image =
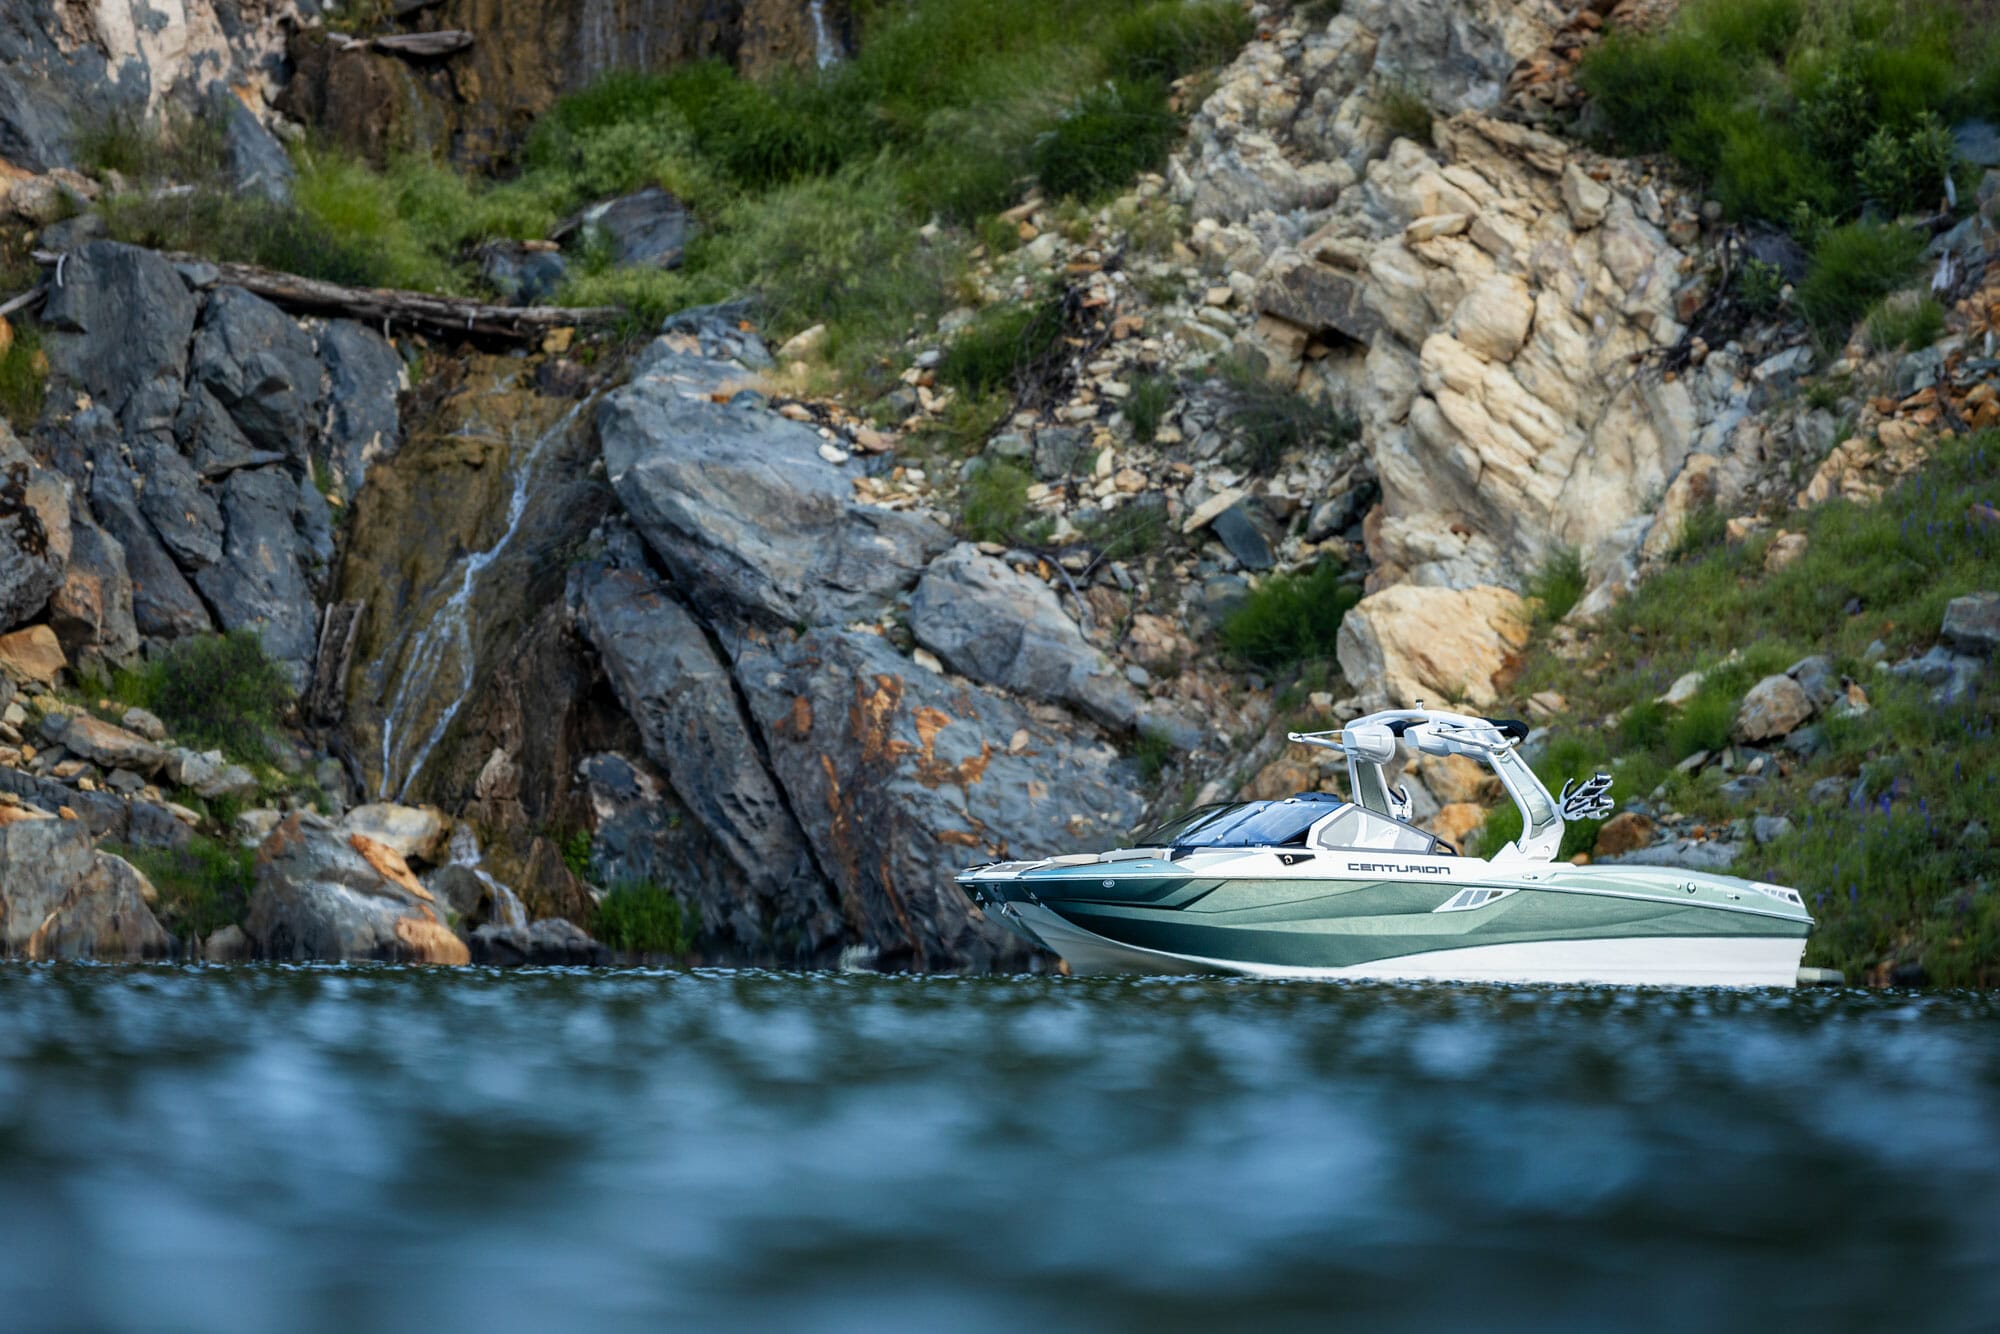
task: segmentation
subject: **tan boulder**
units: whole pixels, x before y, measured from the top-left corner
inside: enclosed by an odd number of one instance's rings
[[[1772,541],[1765,554],[1763,567],[1767,573],[1776,573],[1791,565],[1805,554],[1809,539],[1805,533],[1781,532]]]
[[[1469,292],[1453,314],[1452,330],[1458,341],[1478,355],[1492,361],[1510,362],[1526,342],[1535,311],[1534,298],[1525,281],[1511,275],[1496,275],[1481,282]]]
[[[1431,833],[1463,851],[1469,839],[1483,827],[1487,813],[1486,808],[1472,802],[1454,802],[1442,806],[1430,819],[1425,826]]]
[[[1431,705],[1460,701],[1482,709],[1498,701],[1500,684],[1510,675],[1530,633],[1524,600],[1511,590],[1490,586],[1460,589],[1402,584],[1369,595],[1345,615],[1336,640],[1336,655],[1348,683],[1361,690],[1380,689],[1394,706],[1411,707],[1420,699]]]
[[[1811,698],[1801,684],[1789,676],[1780,674],[1766,677],[1750,690],[1739,707],[1733,730],[1735,739],[1746,742],[1758,742],[1778,739],[1788,735],[1810,717],[1813,711]]]
[[[1465,756],[1441,756],[1423,755],[1419,761],[1419,774],[1426,788],[1443,804],[1482,803],[1497,800],[1502,794],[1502,787],[1497,777],[1485,766]]]
[[[402,860],[436,864],[441,862],[450,831],[450,821],[435,807],[414,807],[392,803],[370,803],[353,808],[340,820],[343,829],[393,849]]]
[[[1316,766],[1298,759],[1282,756],[1261,769],[1243,789],[1242,796],[1244,800],[1276,800],[1291,796],[1303,791],[1314,791],[1318,785],[1318,771]]]
[[[1636,812],[1626,811],[1612,816],[1599,830],[1593,849],[1594,855],[1601,858],[1619,855],[1649,846],[1653,840],[1656,827],[1653,820]]]
[[[0,635],[0,670],[18,685],[52,685],[69,664],[53,630],[44,625],[35,625]]]
[[[165,763],[166,753],[158,746],[135,733],[87,714],[78,714],[64,721],[56,738],[72,753],[108,769],[126,769],[147,777],[157,773]]]

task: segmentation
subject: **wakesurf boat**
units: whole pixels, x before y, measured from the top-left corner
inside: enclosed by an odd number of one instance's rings
[[[1671,867],[1571,864],[1557,859],[1566,821],[1605,816],[1612,807],[1608,774],[1566,783],[1560,798],[1551,796],[1518,751],[1529,730],[1522,723],[1419,708],[1372,713],[1334,731],[1289,734],[1292,741],[1345,756],[1349,797],[1320,793],[1199,807],[1138,836],[1131,848],[973,866],[956,876],[960,886],[1017,932],[1062,957],[1076,973],[1231,974],[1276,978],[1736,986],[1794,986],[1812,921],[1797,891],[1777,885]],[[1487,858],[1468,856],[1413,824],[1407,791],[1393,780],[1404,746],[1425,755],[1466,757],[1488,766],[1519,810],[1523,833]]]

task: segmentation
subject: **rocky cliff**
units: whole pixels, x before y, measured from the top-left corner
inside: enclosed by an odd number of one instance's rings
[[[33,423],[0,435],[0,666],[21,697],[0,729],[6,809],[91,831],[61,858],[36,892],[6,890],[8,948],[33,954],[163,952],[147,882],[109,847],[185,851],[222,833],[257,847],[256,893],[209,942],[216,956],[590,961],[603,956],[581,931],[614,885],[671,886],[683,955],[724,962],[989,970],[1042,966],[949,884],[960,864],[1113,842],[1152,809],[1325,785],[1333,777],[1282,744],[1288,723],[1417,699],[1493,708],[1509,697],[1532,633],[1537,573],[1574,552],[1582,627],[1669,558],[1696,512],[1782,507],[1870,482],[1883,460],[1835,451],[1836,404],[1793,392],[1812,356],[1798,324],[1717,316],[1738,235],[1661,164],[1603,156],[1564,131],[1567,62],[1602,24],[1603,7],[1520,0],[1404,5],[1352,0],[1330,18],[1258,6],[1255,37],[1213,77],[1182,81],[1188,133],[1165,167],[1095,211],[1029,193],[977,250],[950,312],[882,353],[886,393],[814,394],[820,327],[771,348],[755,304],[697,307],[624,339],[561,326],[527,340],[359,320],[252,293],[212,263],[103,239],[96,215],[60,217],[104,187],[67,169],[89,117],[229,89],[236,178],[251,182],[296,118],[378,160],[410,150],[502,163],[555,99],[613,70],[716,56],[756,70],[812,64],[852,39],[842,6],[443,2],[338,31],[300,7],[187,7],[134,29],[117,3],[34,12],[0,29],[0,148],[21,181],[5,196],[49,264],[37,313],[48,395]],[[219,631],[249,633],[303,700],[259,775],[175,740],[91,687]],[[965,454],[940,449],[975,394],[951,379],[950,350],[1031,291],[1050,291],[1060,333]],[[1318,597],[1360,599],[1339,626],[1336,674],[1271,667],[1221,630],[1256,589],[1319,570]],[[1456,839],[1478,825],[1491,793],[1430,768],[1410,778],[1421,816]],[[520,263],[589,264],[605,237],[573,225],[506,252]],[[1002,532],[967,521],[967,497],[997,476],[1017,479],[1020,511]],[[1932,401],[1866,401],[1857,420],[1886,443],[1912,436]],[[657,188],[590,216],[676,217],[676,263],[688,214]]]

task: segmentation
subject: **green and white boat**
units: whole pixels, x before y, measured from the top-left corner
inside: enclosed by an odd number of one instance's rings
[[[1556,859],[1566,821],[1608,814],[1610,777],[1601,773],[1553,798],[1518,753],[1524,724],[1414,708],[1371,714],[1335,731],[1291,734],[1291,740],[1345,755],[1351,799],[1323,793],[1201,807],[1141,835],[1131,848],[968,867],[956,882],[1015,930],[1057,954],[1077,973],[1233,974],[1275,978],[1732,986],[1794,986],[1812,921],[1795,889],[1670,867],[1567,864]],[[1489,858],[1468,857],[1409,822],[1410,802],[1384,769],[1398,760],[1400,744],[1424,754],[1466,756],[1490,767],[1521,811],[1523,834]]]

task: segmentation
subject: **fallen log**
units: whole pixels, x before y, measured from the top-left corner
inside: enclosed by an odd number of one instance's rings
[[[187,281],[199,290],[235,285],[287,309],[306,313],[340,315],[374,324],[413,326],[440,332],[510,340],[532,338],[556,328],[601,325],[615,321],[623,312],[616,306],[571,307],[495,305],[474,299],[389,288],[351,287],[242,263],[212,261],[189,254],[165,253],[165,257],[179,265]],[[34,257],[41,264],[58,268],[51,283],[61,286],[60,253],[37,250]]]

